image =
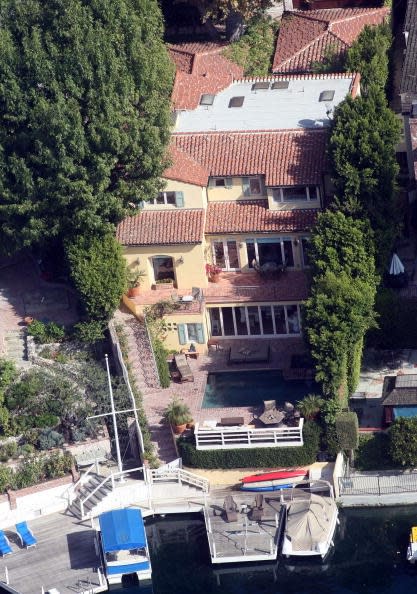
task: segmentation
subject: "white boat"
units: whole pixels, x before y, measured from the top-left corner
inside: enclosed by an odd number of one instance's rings
[[[338,510],[331,485],[325,481],[315,481],[302,489],[298,488],[292,490],[290,500],[287,504],[285,529],[283,539],[282,554],[287,557],[294,556],[319,556],[324,559],[333,543],[333,539],[338,521]]]
[[[100,548],[104,571],[108,584],[121,584],[124,576],[136,575],[140,583],[151,580],[152,572],[145,528],[140,509],[129,508],[110,511],[99,515],[98,543]]]
[[[409,544],[407,550],[407,561],[408,561],[413,564],[416,562],[417,558],[417,527],[412,527],[411,530],[410,535],[410,539]]]

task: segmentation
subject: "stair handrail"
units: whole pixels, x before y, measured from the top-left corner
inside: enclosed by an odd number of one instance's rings
[[[121,477],[126,474],[129,474],[133,472],[142,471],[144,467],[138,467],[136,468],[114,473],[112,473],[106,477],[83,499],[80,496],[80,505],[81,517],[84,517],[84,505],[102,486],[108,482],[111,482],[112,491],[114,490],[115,484],[115,480],[117,477]]]
[[[61,497],[67,497],[69,506],[74,501],[73,497],[75,493],[78,488],[83,482],[88,475],[89,475],[93,468],[95,468],[98,475],[97,459],[87,470],[87,471],[80,475],[79,479],[74,483],[70,484],[68,488],[64,492]]]

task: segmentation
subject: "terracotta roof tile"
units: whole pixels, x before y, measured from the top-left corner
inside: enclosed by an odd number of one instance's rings
[[[352,44],[366,25],[376,25],[385,21],[390,11],[389,7],[379,8],[338,8],[307,11],[295,11],[284,15],[277,40],[272,72],[303,72],[311,70],[313,62],[322,60],[328,47],[333,47],[340,52],[345,52]]]
[[[196,66],[199,57],[208,55],[221,53],[227,45],[227,43],[205,42],[193,42],[189,43],[167,44],[169,53],[176,66],[177,70],[190,74],[193,72],[193,67]]]
[[[268,210],[268,200],[249,200],[234,202],[211,202],[208,206],[205,233],[209,234],[226,233],[247,233],[251,232],[274,233],[284,233],[306,231],[312,228],[317,219],[318,209]]]
[[[143,211],[139,214],[125,219],[117,226],[117,239],[122,245],[131,246],[157,245],[193,244],[202,242],[204,226],[204,211],[200,209],[185,210],[185,209],[161,210]]]
[[[172,165],[165,170],[163,176],[164,178],[179,181],[196,185],[203,187],[207,186],[209,174],[207,168],[199,163],[189,155],[171,143],[169,150]]]
[[[327,137],[327,130],[307,130],[293,130],[252,132],[239,132],[174,134],[171,141],[174,146],[185,152],[206,168],[211,176],[265,175],[266,186],[304,185],[321,183],[323,172],[326,168],[326,158],[325,153]]]

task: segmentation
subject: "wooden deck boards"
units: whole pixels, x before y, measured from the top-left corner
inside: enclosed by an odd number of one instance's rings
[[[94,571],[99,564],[94,545],[94,532],[88,522],[81,522],[72,516],[61,513],[41,517],[31,521],[29,525],[38,541],[37,546],[27,550],[20,548],[14,527],[4,531],[10,540],[13,550],[12,554],[0,559],[0,574],[3,578],[7,566],[10,585],[22,594],[40,594],[43,586],[46,592],[49,588],[56,587],[61,594],[72,594],[87,591],[90,583],[90,588],[99,586],[98,575]]]

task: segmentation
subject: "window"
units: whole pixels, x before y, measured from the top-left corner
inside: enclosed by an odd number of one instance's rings
[[[202,94],[201,97],[200,101],[200,105],[206,106],[210,106],[213,105],[214,101],[215,95],[211,94]]]
[[[268,82],[257,82],[253,84],[251,89],[252,91],[263,90],[268,90],[270,85],[270,83]]]
[[[289,86],[289,81],[285,80],[281,81],[277,81],[272,84],[271,88],[272,90],[276,90],[287,89]]]
[[[301,239],[302,253],[302,258],[303,266],[305,267],[309,267],[310,265],[310,257],[309,255],[310,239],[305,237]]]
[[[235,270],[240,268],[239,264],[238,251],[237,244],[235,240],[221,240],[217,241],[213,241],[212,243],[213,263],[215,264],[224,270]]]
[[[184,207],[184,197],[183,192],[178,192],[170,191],[168,192],[160,192],[156,198],[151,200],[150,203],[156,205],[174,205],[178,207]]]
[[[183,344],[195,342],[199,344],[205,344],[205,338],[203,324],[199,323],[188,323],[186,324],[177,324],[179,343],[183,345]]]
[[[210,178],[209,183],[209,187],[213,187],[224,188],[230,189],[233,185],[233,181],[232,177],[216,177],[214,178]]]
[[[209,311],[211,326],[211,336],[224,336],[228,337],[239,336],[268,336],[281,335],[300,334],[301,330],[299,305],[295,304],[288,305],[267,305],[255,306],[221,307],[210,308]]]
[[[319,199],[319,188],[316,186],[288,186],[290,187],[273,188],[273,199],[275,202],[296,201],[311,201]]]
[[[167,280],[171,280],[175,281],[175,276],[174,269],[173,258],[169,256],[158,256],[152,258],[152,263],[154,272],[154,276],[155,282]]]
[[[248,240],[246,242],[247,256],[249,268],[252,268],[255,260],[261,267],[266,264],[273,264],[277,266],[283,266],[294,267],[294,262],[293,247],[291,238],[258,238],[260,239]]]
[[[330,101],[332,101],[334,97],[335,93],[335,91],[333,90],[326,90],[321,92],[319,98],[319,102]]]
[[[233,97],[230,99],[228,107],[231,108],[240,107],[243,105],[244,101],[244,96],[235,96],[237,97]]]
[[[262,185],[261,178],[258,176],[254,177],[242,177],[242,188],[244,196],[258,196],[262,195]]]

